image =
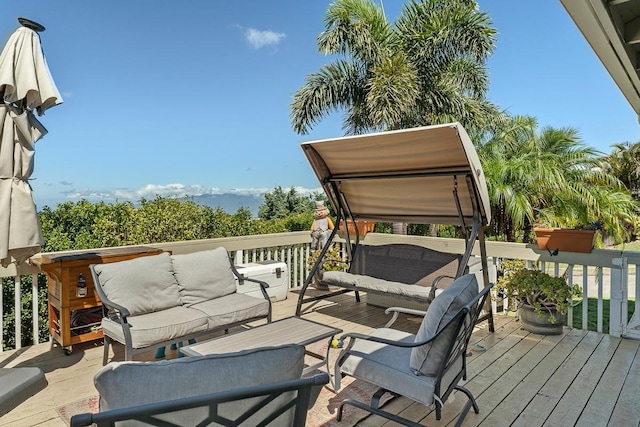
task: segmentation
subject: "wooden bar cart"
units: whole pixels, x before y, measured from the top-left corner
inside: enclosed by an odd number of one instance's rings
[[[59,252],[43,253],[38,256],[31,258],[31,263],[37,266],[47,275],[48,297],[49,330],[52,339],[60,345],[66,355],[70,355],[73,349],[73,345],[103,338],[103,334],[100,326],[102,316],[101,311],[101,303],[95,290],[90,271],[88,265],[121,261],[161,253],[163,249],[141,246],[132,246],[102,249],[96,249],[79,252]]]

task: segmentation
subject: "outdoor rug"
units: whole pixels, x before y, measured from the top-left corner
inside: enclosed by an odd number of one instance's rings
[[[350,398],[364,402],[369,403],[371,397],[378,387],[366,382],[348,377],[341,381],[341,390],[337,394],[327,386],[321,392],[314,406],[308,413],[306,426],[315,427],[354,426],[360,420],[368,416],[370,413],[350,405],[344,406],[342,420],[339,422],[335,419],[340,405],[343,400]],[[387,394],[386,399],[390,400],[391,396]],[[381,401],[386,403],[385,398]]]
[[[57,408],[57,411],[59,415],[67,425],[69,425],[71,416],[78,414],[85,413],[97,413],[99,404],[99,395],[94,395]]]
[[[335,393],[332,385],[335,381],[333,375],[333,369],[335,365],[335,361],[341,349],[336,348],[331,348],[329,354],[329,365],[332,371],[330,372],[331,380],[331,384],[324,386],[315,404],[308,413],[306,426],[313,427],[351,426],[356,425],[358,421],[368,416],[368,412],[350,405],[344,406],[342,419],[339,423],[336,419],[339,407],[343,400],[350,398],[369,404],[372,395],[376,392],[379,387],[364,381],[350,377],[346,377],[341,380],[341,388],[339,392]],[[326,354],[327,343],[318,343],[306,347],[307,349],[317,354]],[[387,393],[381,400],[381,407],[393,397]],[[306,359],[308,365],[311,359]],[[317,372],[308,375],[312,375]]]

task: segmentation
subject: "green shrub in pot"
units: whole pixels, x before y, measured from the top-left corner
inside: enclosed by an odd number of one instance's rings
[[[531,305],[539,317],[546,317],[550,323],[556,323],[556,314],[565,315],[572,304],[573,298],[582,296],[582,289],[575,284],[570,286],[564,277],[554,277],[537,269],[528,269],[521,260],[511,260],[502,262],[502,275],[497,282],[497,288],[503,292],[505,297],[516,302],[516,309],[525,304]]]

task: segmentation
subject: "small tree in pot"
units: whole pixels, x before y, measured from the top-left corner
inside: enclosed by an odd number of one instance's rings
[[[319,289],[328,289],[328,286],[321,284],[322,275],[324,271],[337,271],[346,270],[349,266],[344,260],[339,246],[334,243],[327,249],[327,251],[324,256],[323,260],[319,267],[318,271],[315,272],[313,279],[313,284]],[[310,271],[315,264],[323,248],[319,248],[312,252],[307,260],[307,267]]]
[[[537,333],[558,334],[562,333],[562,327],[567,312],[571,305],[574,296],[578,297],[582,296],[582,291],[578,285],[568,285],[565,277],[553,277],[546,273],[535,269],[529,269],[525,267],[523,262],[519,260],[502,262],[502,275],[498,280],[498,289],[502,289],[505,296],[516,303],[515,307],[526,330]]]

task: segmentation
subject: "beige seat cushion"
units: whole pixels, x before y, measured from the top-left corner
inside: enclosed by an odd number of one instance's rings
[[[264,298],[259,298],[239,293],[235,293],[192,305],[189,309],[198,310],[206,314],[210,328],[214,328],[225,325],[244,321],[250,319],[267,316],[269,312],[269,302]]]
[[[180,306],[152,313],[147,313],[128,317],[128,322],[131,326],[132,348],[136,349],[150,346],[157,343],[174,339],[207,330],[209,326],[208,316],[201,311]],[[121,343],[125,343],[123,328],[118,322],[107,318],[102,318],[102,326],[106,335]]]

